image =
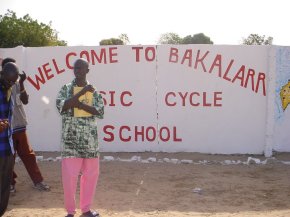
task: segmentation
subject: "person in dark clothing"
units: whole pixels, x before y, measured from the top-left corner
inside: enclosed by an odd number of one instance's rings
[[[29,142],[26,130],[26,127],[28,123],[23,105],[28,104],[29,95],[28,95],[24,86],[24,82],[26,79],[26,75],[24,71],[23,73],[19,74],[20,79],[13,85],[12,90],[11,99],[14,105],[13,110],[13,118],[12,122],[13,136],[12,135],[14,145],[15,153],[17,153],[20,158],[24,164],[27,171],[30,177],[33,182],[33,187],[41,191],[50,191],[50,186],[45,183],[42,175],[36,161],[36,155]],[[17,175],[13,170],[13,177],[11,183],[10,190],[12,194],[16,191],[15,187]],[[11,62],[16,63],[16,60],[8,57],[2,61],[2,69],[7,63]]]
[[[13,168],[14,164],[14,152],[12,136],[12,129],[11,124],[12,118],[13,104],[11,98],[11,92],[12,87],[16,82],[18,78],[19,74],[19,70],[15,63],[8,63],[3,67],[0,82],[0,142],[0,216],[2,216],[7,208],[10,194],[10,186],[12,175]]]

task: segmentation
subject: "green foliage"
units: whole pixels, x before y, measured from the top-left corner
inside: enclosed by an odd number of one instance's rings
[[[99,42],[99,45],[126,45],[130,43],[130,41],[128,35],[123,33],[124,34],[122,34],[117,38],[104,39]]]
[[[128,35],[123,33],[123,35],[122,33],[119,37],[120,40],[122,40],[124,45],[126,45],[130,43],[130,41]]]
[[[12,11],[8,10],[8,11],[4,16],[0,14],[0,47],[4,48],[15,47],[21,45],[28,47],[51,46],[64,46],[68,44],[62,40],[58,40],[58,36],[56,31],[51,28],[51,22],[47,25],[43,23],[38,23],[38,21],[31,18],[28,14],[21,18],[17,18],[16,13]]]
[[[190,35],[187,36],[182,39],[181,44],[213,44],[213,42],[209,39],[211,38],[207,36],[202,33],[198,33],[200,34],[196,34],[192,36]]]
[[[121,39],[117,38],[112,38],[108,39],[104,39],[99,42],[99,45],[124,45],[124,43]]]
[[[265,38],[265,35],[261,36],[257,34],[250,34],[247,38],[243,38],[243,43],[241,44],[248,45],[272,45],[273,41],[273,37],[268,36],[270,37]]]
[[[162,34],[158,42],[160,44],[213,44],[213,42],[209,39],[211,38],[207,36],[202,33],[197,34],[193,35],[194,36],[189,35],[183,38],[181,38],[178,34],[174,33],[165,33],[167,34]]]
[[[159,40],[158,41],[159,44],[180,44],[182,39],[180,37],[178,34],[170,32],[171,33],[166,33],[161,35]]]

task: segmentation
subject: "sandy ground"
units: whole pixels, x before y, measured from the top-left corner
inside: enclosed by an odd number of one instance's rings
[[[204,164],[147,163],[114,161],[110,162],[101,161],[101,172],[94,203],[93,208],[99,211],[102,217],[114,216],[133,217],[170,217],[177,216],[236,217],[256,216],[261,217],[290,217],[290,166],[276,162],[263,165],[222,165],[214,162],[220,162],[226,160],[236,160],[247,161],[248,155],[205,155],[193,153],[178,153],[174,154],[162,153],[103,153],[102,156],[111,156],[129,159],[134,155],[141,156],[143,160],[149,157],[163,158],[190,159],[196,162],[200,160],[207,160],[211,163]],[[18,175],[17,192],[11,195],[8,209],[4,217],[62,217],[66,215],[63,205],[63,194],[61,180],[60,162],[38,162],[46,182],[53,188],[50,192],[40,192],[32,188],[32,183],[22,163],[16,163],[16,171]],[[289,153],[275,155],[276,159],[290,161]],[[37,153],[45,158],[59,156],[59,153]],[[196,188],[202,188],[200,194],[192,191]],[[253,156],[263,160],[264,156]],[[81,214],[79,208],[75,217]]]

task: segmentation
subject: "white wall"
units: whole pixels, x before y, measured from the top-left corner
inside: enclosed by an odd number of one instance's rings
[[[274,130],[274,144],[273,149],[280,152],[290,152],[290,132],[289,134],[290,126],[290,112],[289,105],[284,111],[282,107],[280,93],[283,86],[288,84],[290,77],[290,47],[276,47],[276,55],[272,58],[274,58],[276,63],[275,68],[276,69],[275,90],[271,90],[275,93],[275,102],[274,100],[275,108],[275,112],[274,117],[275,121]],[[290,99],[289,94],[287,99]]]
[[[171,46],[163,46],[158,49],[158,86],[158,99],[159,121],[160,125],[177,126],[178,136],[183,140],[178,142],[160,142],[161,151],[195,151],[205,153],[222,153],[226,154],[235,153],[264,153],[266,123],[265,121],[266,113],[266,96],[263,95],[261,85],[258,93],[252,91],[250,79],[247,88],[241,86],[241,80],[236,80],[232,82],[236,74],[241,66],[245,65],[244,82],[246,80],[248,69],[255,69],[254,81],[257,82],[258,73],[261,72],[267,73],[267,47],[239,46],[222,46],[200,45],[193,45],[191,46],[178,46],[179,61],[176,63],[169,63],[168,58],[168,53],[170,53]],[[177,102],[177,106],[169,106],[164,103],[164,98],[168,92],[180,92],[184,94],[188,93],[196,92],[193,98],[194,104],[201,103],[197,106],[191,106],[187,95],[185,107],[182,103],[181,97],[170,97],[170,104]],[[193,59],[191,67],[188,61],[181,64],[187,49],[187,54],[192,53]],[[203,62],[204,66],[200,63],[195,67],[198,50],[201,57],[206,55]],[[234,62],[225,79],[225,75],[229,64],[233,60]],[[206,94],[207,103],[203,106],[203,94]],[[216,94],[216,105],[214,105],[214,94]],[[214,62],[215,67],[210,70]]]
[[[99,138],[102,151],[153,151],[176,152],[180,151],[224,154],[241,153],[260,154],[264,152],[266,143],[266,131],[273,128],[273,142],[270,147],[277,147],[281,150],[290,150],[290,145],[284,140],[277,146],[276,139],[277,130],[281,132],[274,124],[267,128],[268,106],[269,102],[268,97],[269,93],[268,80],[272,72],[269,66],[269,55],[271,46],[239,46],[185,45],[173,46],[167,45],[157,46],[151,46],[57,47],[0,49],[0,58],[11,57],[16,58],[19,65],[29,76],[26,82],[26,88],[30,95],[30,104],[26,106],[29,123],[28,131],[31,143],[35,150],[52,151],[60,150],[60,143],[61,119],[55,107],[55,100],[57,93],[62,85],[69,82],[73,79],[73,73],[69,67],[75,59],[81,56],[88,57],[91,64],[88,79],[103,95],[107,102],[105,110],[105,119],[98,121],[99,127]],[[43,81],[34,86],[37,76],[41,77],[39,70],[43,75]],[[92,52],[99,57],[104,54],[100,64]]]

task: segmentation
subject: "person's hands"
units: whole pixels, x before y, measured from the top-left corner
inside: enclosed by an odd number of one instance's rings
[[[82,94],[81,95],[85,94],[87,92],[94,92],[95,91],[94,87],[90,84],[88,85],[87,85],[81,90]]]
[[[8,129],[9,123],[7,119],[2,119],[4,120],[0,120],[0,132],[3,132],[7,127]]]
[[[79,101],[79,97],[83,95],[87,92],[94,92],[95,90],[93,86],[91,85],[86,85],[82,90],[72,97],[69,101],[69,106],[67,107],[73,107],[79,108],[84,105],[83,104],[83,103]]]
[[[19,82],[23,83],[26,79],[26,77],[27,77],[25,72],[23,70],[21,75],[20,73],[19,75],[20,79]]]

